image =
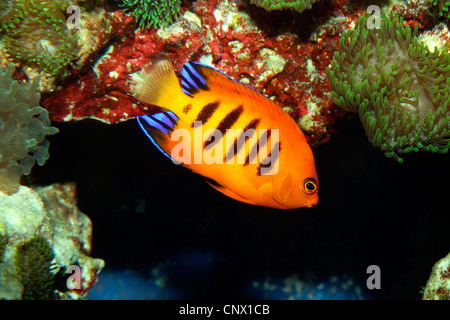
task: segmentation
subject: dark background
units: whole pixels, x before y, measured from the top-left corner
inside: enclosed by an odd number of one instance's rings
[[[195,250],[213,252],[222,258],[220,263],[210,272],[178,280],[189,298],[245,298],[243,286],[255,276],[283,277],[294,273],[322,278],[334,275],[347,274],[360,280],[360,286],[365,288],[366,270],[369,265],[378,265],[381,269],[381,289],[369,292],[373,299],[421,299],[420,291],[425,285],[433,265],[450,251],[449,230],[450,217],[448,208],[449,156],[424,152],[405,154],[403,164],[384,157],[383,153],[370,145],[357,118],[344,123],[341,131],[328,142],[314,150],[320,186],[318,204],[315,208],[284,211],[247,205],[230,199],[208,186],[201,177],[180,166],[175,165],[155,148],[140,130],[135,120],[113,125],[107,125],[93,120],[56,124],[61,133],[50,137],[50,158],[44,166],[34,168],[29,182],[35,184],[76,181],[79,208],[92,219],[94,227],[92,257],[105,259],[107,268],[120,269],[144,269],[182,252]]]

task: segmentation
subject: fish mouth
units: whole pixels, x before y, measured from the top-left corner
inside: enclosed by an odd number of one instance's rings
[[[309,208],[311,208],[316,205],[317,205],[318,201],[318,198],[314,198],[316,199],[313,199],[309,201],[308,200],[305,206]]]
[[[287,205],[279,200],[273,197],[272,196],[272,200],[281,206],[281,209],[296,209],[300,207],[292,207],[291,207]],[[304,204],[306,205],[300,206],[303,207],[311,208],[314,207],[317,203],[317,201],[309,201]]]

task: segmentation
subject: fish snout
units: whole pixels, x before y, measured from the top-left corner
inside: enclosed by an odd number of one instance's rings
[[[318,196],[316,195],[310,199],[306,201],[305,206],[309,208],[311,208],[316,205],[317,205],[318,201]]]

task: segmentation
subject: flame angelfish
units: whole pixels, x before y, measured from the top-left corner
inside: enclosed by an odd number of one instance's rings
[[[271,100],[213,68],[197,63],[189,62],[184,65],[181,74],[181,87],[170,61],[167,57],[155,60],[151,66],[135,75],[133,93],[138,100],[163,108],[166,111],[137,118],[140,127],[159,150],[174,161],[207,178],[209,185],[233,199],[254,205],[283,209],[290,209],[302,207],[311,207],[318,202],[318,180],[312,151],[299,127],[292,118]]]

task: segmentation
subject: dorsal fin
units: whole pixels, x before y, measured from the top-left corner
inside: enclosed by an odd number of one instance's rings
[[[165,56],[162,56],[154,61],[150,66],[144,67],[141,71],[134,74],[133,75],[134,86],[132,88],[133,95],[140,101],[158,106],[178,113],[178,110],[173,106],[183,105],[185,104],[186,96],[182,94],[181,89],[169,58]]]
[[[227,95],[234,94],[241,96],[246,96],[251,99],[260,100],[268,99],[265,96],[254,90],[246,85],[239,82],[233,79],[219,70],[209,66],[194,62],[188,62],[183,66],[181,78],[182,79],[181,86],[184,93],[192,97],[201,90],[206,91],[213,90],[216,92],[222,92]]]
[[[205,76],[199,67],[200,65],[196,63],[190,62],[186,62],[182,68],[181,81],[181,87],[183,92],[187,95],[192,96],[200,90],[209,90],[209,89],[206,83],[206,78]]]

